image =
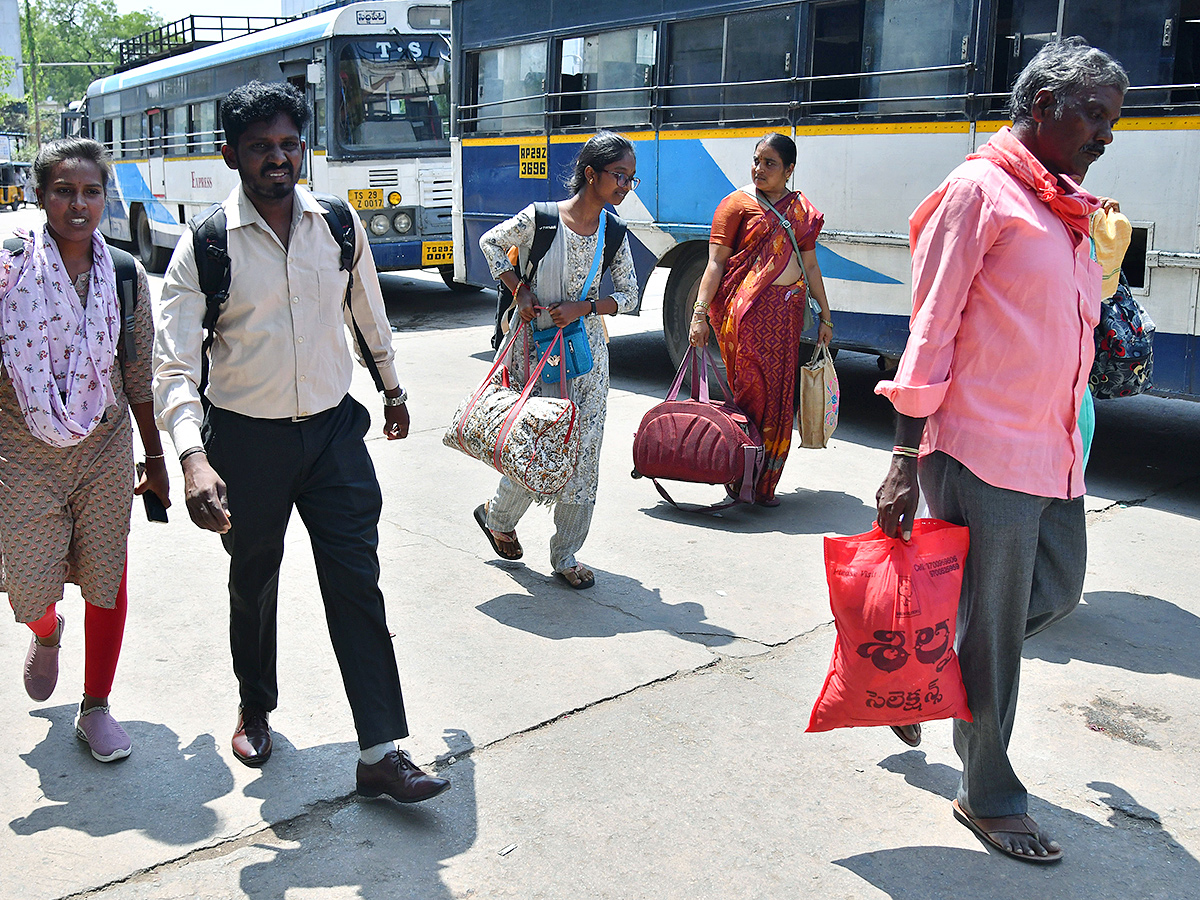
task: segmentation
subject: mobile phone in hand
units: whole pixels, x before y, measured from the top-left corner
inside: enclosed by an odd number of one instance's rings
[[[148,521],[164,523],[168,522],[168,513],[160,499],[153,490],[148,489],[142,495]],[[136,467],[139,480],[144,473],[145,469],[145,462],[138,462]]]

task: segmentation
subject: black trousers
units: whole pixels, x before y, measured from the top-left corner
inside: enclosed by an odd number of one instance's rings
[[[294,506],[309,532],[329,631],[362,748],[409,735],[396,662],[379,585],[378,526],[383,500],[374,468],[363,439],[371,423],[367,411],[347,394],[338,406],[300,422],[254,418],[210,406],[204,424],[204,442],[209,461],[226,485],[232,527],[221,539],[231,558],[229,578],[231,651],[242,704],[273,710],[278,704],[276,624],[279,574],[287,526]]]

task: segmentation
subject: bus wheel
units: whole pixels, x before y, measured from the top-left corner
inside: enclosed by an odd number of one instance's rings
[[[165,248],[154,246],[150,223],[148,217],[143,209],[138,208],[135,218],[136,222],[134,231],[136,251],[143,265],[148,272],[160,273],[165,271],[170,258],[170,252]]]
[[[693,310],[701,278],[707,265],[707,245],[704,250],[691,253],[677,262],[671,269],[664,293],[663,326],[668,352],[674,367],[679,368],[689,345],[689,333]],[[710,335],[709,350],[723,377],[726,373],[715,336]],[[720,397],[720,388],[710,384],[711,396]],[[690,385],[690,373],[685,378],[685,384]]]
[[[439,267],[439,272],[446,286],[452,291],[458,293],[471,293],[481,291],[483,287],[478,285],[456,282],[454,279],[454,269],[453,265]]]

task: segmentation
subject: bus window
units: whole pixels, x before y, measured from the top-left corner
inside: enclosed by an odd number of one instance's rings
[[[122,157],[128,158],[141,156],[143,151],[144,119],[142,113],[123,117],[122,122]]]
[[[1063,32],[1068,35],[1079,34],[1094,46],[1101,48],[1116,58],[1127,71],[1131,85],[1161,85],[1170,83],[1174,73],[1174,58],[1178,46],[1176,26],[1186,24],[1187,14],[1175,16],[1189,5],[1178,0],[1141,0],[1137,3],[1116,4],[1108,0],[1073,0],[1066,7]],[[1126,106],[1159,105],[1168,101],[1168,91],[1134,91],[1126,100]],[[1190,4],[1194,13],[1196,4]]]
[[[666,121],[673,123],[735,124],[740,123],[786,123],[793,92],[790,80],[793,75],[796,44],[796,16],[793,8],[787,7],[673,23],[669,34],[668,57],[668,88],[663,91]],[[740,86],[732,82],[757,82]]]
[[[1180,5],[1179,15],[1175,22],[1173,73],[1172,83],[1186,85],[1200,83],[1200,0],[1184,0]],[[1200,102],[1200,90],[1189,88],[1171,92],[1170,101],[1174,103]]]
[[[149,128],[149,156],[163,157],[163,131],[164,113],[160,109],[147,113]]]
[[[861,96],[865,98],[905,97],[903,102],[860,104],[858,111],[864,113],[965,112],[966,71],[963,41],[971,32],[971,4],[965,0],[909,0],[904,5],[904,15],[895,15],[894,3],[868,3],[865,8],[862,45],[863,71],[888,71],[938,67],[942,70],[862,79]]]
[[[340,49],[338,71],[338,140],[349,149],[398,151],[449,147],[449,82],[448,50],[442,37],[437,35],[402,36],[394,40],[366,40],[346,42]]]
[[[726,89],[724,118],[727,124],[748,123],[786,124],[793,92],[790,80],[793,74],[793,61],[796,44],[796,13],[790,6],[729,16],[726,32],[725,81],[730,83]],[[733,82],[769,82],[773,83],[739,86]]]
[[[168,156],[182,155],[188,153],[189,135],[188,106],[179,106],[166,111],[166,126],[165,149]]]
[[[810,58],[810,74],[815,79],[810,86],[811,105],[805,110],[810,114],[852,114],[857,112],[857,101],[861,93],[860,78],[824,78],[861,72],[863,67],[863,46],[862,37],[864,0],[845,2],[817,5],[812,8],[812,44]]]
[[[645,125],[650,123],[650,90],[656,53],[656,30],[650,26],[562,40],[560,44],[560,67],[559,126],[610,127]],[[622,88],[639,88],[624,92]]]
[[[720,105],[724,54],[724,18],[714,17],[674,23],[669,27],[667,77],[670,87],[663,91],[666,123],[713,123],[719,120],[713,111]],[[711,85],[707,87],[677,88],[682,85]]]
[[[464,111],[464,130],[485,133],[539,132],[544,126],[547,45],[544,41],[487,50],[471,55],[469,61],[476,106]]]
[[[999,112],[1007,107],[1007,95],[1017,76],[1042,46],[1057,36],[1059,0],[999,0],[997,11],[995,58],[992,81],[992,92],[997,95],[991,102],[991,107]]]

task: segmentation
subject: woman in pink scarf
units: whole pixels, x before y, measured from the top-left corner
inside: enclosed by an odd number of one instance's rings
[[[130,737],[109,712],[108,701],[122,641],[127,606],[126,549],[134,482],[130,412],[132,408],[146,453],[146,470],[135,491],[151,490],[168,506],[168,478],[158,433],[153,421],[150,368],[153,332],[146,272],[137,265],[137,300],[129,333],[123,333],[112,253],[97,232],[111,170],[106,150],[93,140],[68,139],[52,143],[41,150],[34,164],[37,195],[47,219],[45,227],[22,235],[19,249],[0,249],[0,524],[0,590],[6,590],[17,620],[34,632],[24,667],[24,685],[32,700],[48,700],[56,684],[64,618],[57,610],[65,581],[77,583],[86,602],[84,621],[85,664],[84,695],[75,722],[76,733],[98,761],[109,762],[130,755]]]

